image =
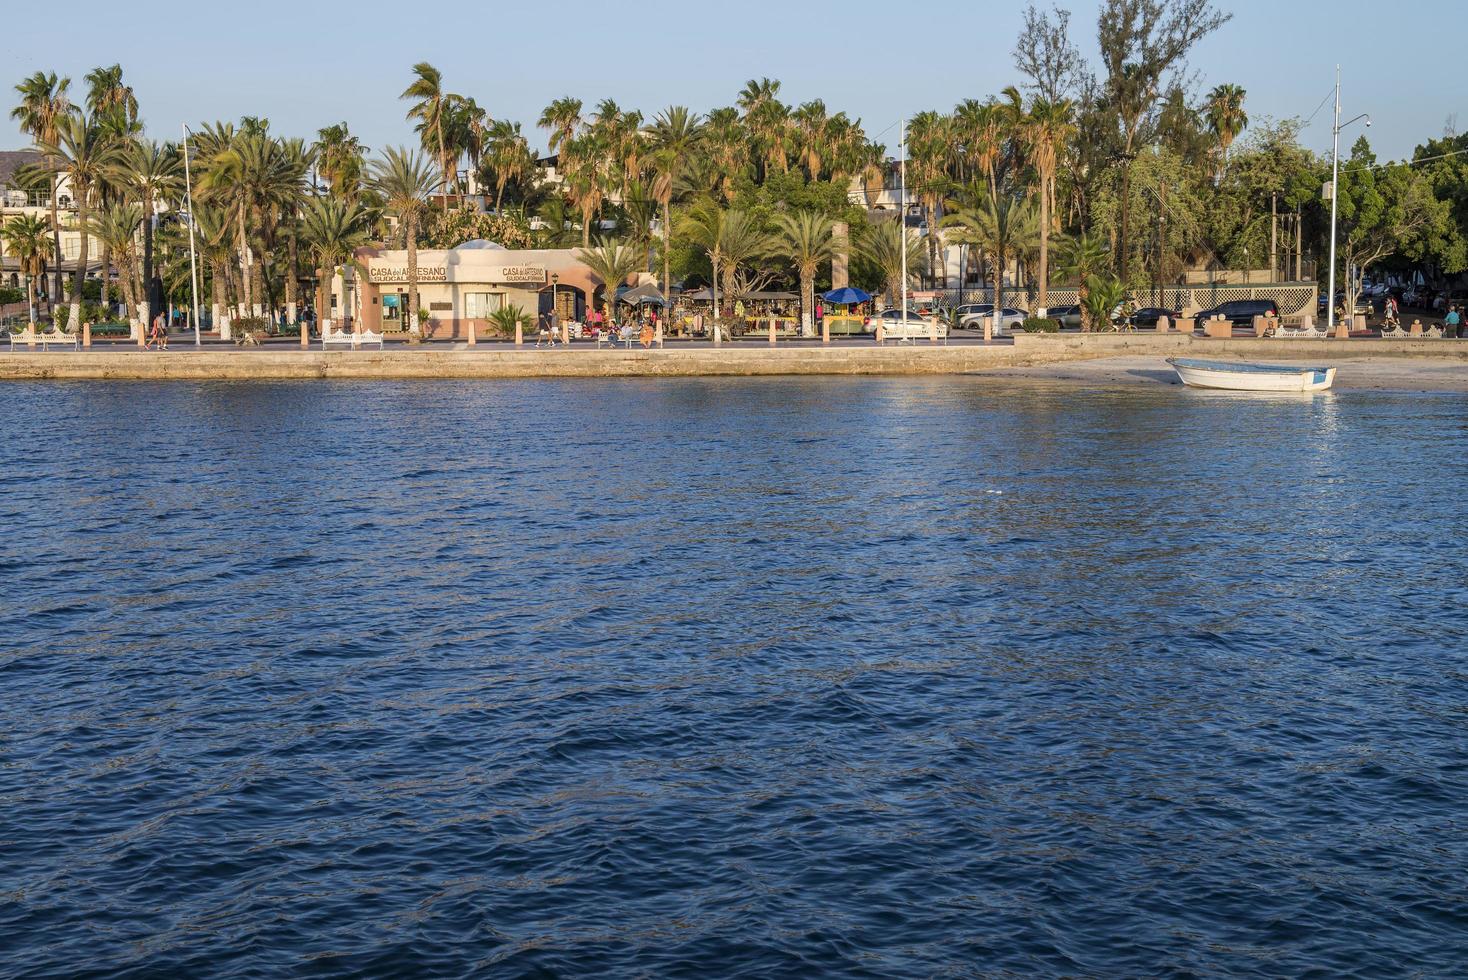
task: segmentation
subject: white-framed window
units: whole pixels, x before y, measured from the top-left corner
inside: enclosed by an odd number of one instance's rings
[[[504,306],[504,293],[478,292],[465,293],[465,317],[472,319],[485,319]]]

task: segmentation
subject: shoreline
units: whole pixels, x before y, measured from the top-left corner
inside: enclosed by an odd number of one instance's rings
[[[389,348],[384,351],[328,351],[293,348],[246,350],[222,346],[199,349],[181,345],[170,351],[141,351],[136,348],[0,352],[0,380],[385,380],[636,377],[718,377],[814,375],[966,375],[984,378],[1112,385],[1161,384],[1172,374],[1164,359],[1176,355],[1291,363],[1333,363],[1356,366],[1359,370],[1342,369],[1337,385],[1344,388],[1398,386],[1468,391],[1468,342],[1449,340],[1340,340],[1286,341],[1243,338],[1220,341],[1181,334],[1020,335],[1011,342],[935,344],[850,344],[816,345],[741,343],[714,346],[687,344],[658,349],[541,349],[490,344]]]

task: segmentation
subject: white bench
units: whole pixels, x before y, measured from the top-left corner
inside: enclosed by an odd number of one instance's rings
[[[321,342],[323,351],[332,347],[344,347],[350,349],[356,347],[355,336],[342,330],[334,330],[328,327],[323,334]]]
[[[68,346],[74,349],[80,349],[80,335],[73,333],[68,333],[54,329],[45,332],[33,333],[28,330],[20,333],[8,333],[10,344],[10,350],[14,351],[19,344],[29,347],[39,344],[43,351],[48,350],[50,346]]]
[[[357,347],[360,348],[375,345],[379,350],[383,349],[384,335],[379,332],[374,332],[369,329],[356,336],[357,340]]]

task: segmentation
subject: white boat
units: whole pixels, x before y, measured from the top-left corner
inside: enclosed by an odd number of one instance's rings
[[[1181,381],[1188,386],[1213,389],[1270,392],[1308,392],[1323,391],[1332,387],[1337,368],[1329,367],[1268,365],[1239,362],[1226,362],[1179,358],[1170,358],[1166,361],[1175,369]]]

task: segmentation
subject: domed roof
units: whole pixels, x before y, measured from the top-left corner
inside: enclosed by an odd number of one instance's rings
[[[498,243],[482,239],[475,239],[463,243],[456,248],[460,250],[505,250],[504,246]]]

